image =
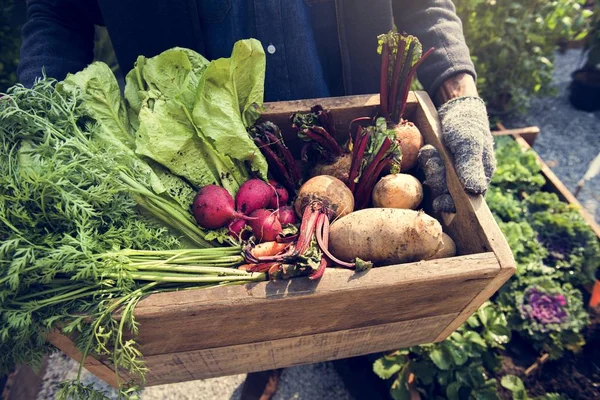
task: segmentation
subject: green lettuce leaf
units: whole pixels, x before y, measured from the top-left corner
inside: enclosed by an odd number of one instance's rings
[[[158,93],[151,91],[148,98],[143,102],[139,115],[140,124],[136,136],[136,152],[157,162],[167,168],[173,173],[185,179],[197,187],[212,184],[220,184],[219,171],[216,167],[223,164],[208,144],[204,143],[196,133],[196,128],[188,117],[187,110],[178,102],[167,99]]]
[[[74,95],[79,92],[83,101],[82,103],[88,113],[99,123],[100,129],[99,134],[106,140],[115,144],[121,144],[130,149],[134,149],[134,136],[130,130],[127,112],[117,80],[109,66],[101,62],[95,62],[76,74],[70,74],[61,82],[57,84],[57,91]]]
[[[136,131],[136,152],[160,164],[195,187],[211,184],[221,185],[234,196],[242,183],[249,179],[251,165],[256,165],[260,175],[266,179],[267,162],[247,133],[242,117],[252,124],[258,117],[257,105],[262,102],[264,79],[264,52],[259,48],[262,59],[256,57],[254,48],[247,52],[234,50],[231,59],[220,59],[210,63],[202,56],[189,49],[173,48],[151,58],[139,57],[134,67],[126,77],[125,95],[134,116],[130,116],[132,126]],[[211,95],[237,105],[234,110],[222,102],[209,111],[210,121],[225,115],[230,126],[236,127],[235,135],[228,134],[227,128],[223,132],[215,131],[211,123],[207,123],[192,116],[195,112],[201,86],[206,88],[205,77],[209,71],[224,64],[238,65],[244,71],[232,71],[237,78],[231,78],[229,73],[216,75],[214,85],[207,88]],[[239,108],[236,84],[239,85],[244,104]]]
[[[241,169],[246,162],[261,178],[266,179],[268,166],[266,160],[246,131],[258,118],[264,95],[264,85],[266,58],[260,42],[254,39],[236,41],[231,57],[212,61],[200,79],[196,102],[193,111],[193,119],[204,137],[210,140],[217,152],[228,155]]]

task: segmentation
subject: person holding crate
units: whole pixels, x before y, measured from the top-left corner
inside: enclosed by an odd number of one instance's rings
[[[121,71],[130,71],[138,55],[151,57],[175,46],[193,49],[210,60],[229,56],[234,43],[238,40],[250,37],[258,39],[266,50],[265,102],[374,93],[379,92],[380,58],[376,51],[376,37],[394,28],[417,37],[425,49],[433,47],[434,51],[418,70],[419,81],[438,107],[442,128],[443,142],[453,156],[455,168],[465,191],[475,194],[484,194],[495,170],[493,143],[485,104],[478,94],[476,86],[476,74],[455,8],[451,0],[368,0],[210,0],[162,1],[140,0],[28,0],[18,74],[20,82],[29,87],[44,69],[46,74],[59,80],[86,67],[94,58],[94,25],[106,26]],[[454,204],[446,188],[444,167],[437,151],[431,148],[422,161],[426,181],[441,201],[436,202],[438,211],[454,212]],[[267,374],[271,388],[276,387],[277,374]]]

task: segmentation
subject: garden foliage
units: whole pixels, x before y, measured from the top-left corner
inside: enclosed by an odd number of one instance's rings
[[[477,83],[482,96],[486,101],[491,113],[502,113],[508,111],[523,111],[531,95],[553,93],[551,84],[553,70],[554,54],[559,45],[571,40],[581,40],[587,35],[591,22],[592,11],[583,8],[586,0],[454,0],[457,12],[462,21],[466,40],[478,74]]]
[[[485,304],[445,341],[403,349],[378,359],[374,365],[375,374],[391,382],[391,394],[394,399],[409,399],[408,376],[414,374],[417,389],[429,399],[497,399],[500,385],[512,391],[514,398],[528,399],[523,383],[516,376],[497,377],[504,347],[512,345],[517,336],[539,354],[548,354],[550,359],[558,359],[568,351],[578,352],[585,343],[582,332],[590,320],[584,308],[581,291],[584,285],[590,283],[595,270],[600,264],[600,246],[597,238],[575,208],[560,201],[556,195],[541,191],[544,181],[533,151],[524,151],[512,138],[502,137],[496,140],[498,171],[486,196],[486,200],[507,240],[517,263],[517,272],[490,301]],[[544,398],[560,399],[558,395],[549,395]]]

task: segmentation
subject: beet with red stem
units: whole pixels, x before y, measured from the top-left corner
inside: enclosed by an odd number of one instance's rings
[[[281,182],[290,193],[295,193],[301,182],[302,176],[297,164],[290,150],[285,144],[279,127],[270,121],[268,121],[255,125],[248,131],[267,160],[269,166],[269,170],[277,180]]]

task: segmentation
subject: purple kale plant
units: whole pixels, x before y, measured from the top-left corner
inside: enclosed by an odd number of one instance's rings
[[[538,332],[546,332],[552,329],[553,325],[559,325],[568,322],[569,316],[567,305],[567,300],[564,294],[547,292],[538,287],[530,287],[525,291],[522,302],[520,306],[521,317],[525,320],[529,320],[532,324],[537,325]]]
[[[517,291],[515,298],[516,302],[513,315],[511,319],[511,327],[532,342],[533,346],[540,351],[548,353],[551,359],[557,359],[563,356],[565,350],[578,352],[585,343],[582,333],[589,321],[589,317],[583,305],[581,292],[568,283],[562,285],[558,282],[548,278],[537,279],[533,278],[523,289]]]

